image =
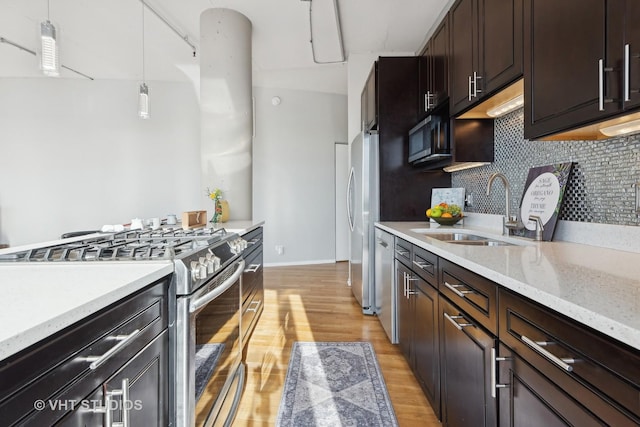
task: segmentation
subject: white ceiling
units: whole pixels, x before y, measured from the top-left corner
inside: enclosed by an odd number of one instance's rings
[[[253,26],[253,78],[255,86],[271,86],[347,94],[346,64],[315,64],[312,57],[309,22],[309,1],[295,0],[145,0],[198,47],[200,14],[204,9],[221,7],[235,9],[249,18]],[[50,0],[50,19],[58,27],[61,63],[97,79],[142,79],[142,3],[138,0]],[[338,0],[345,55],[374,53],[415,52],[419,50],[427,34],[451,0]],[[191,48],[147,9],[145,15],[145,80],[185,81],[194,80],[199,77],[198,56],[193,57]],[[0,36],[34,50],[37,44],[38,26],[47,16],[47,0],[0,0]],[[5,43],[0,43],[0,77],[41,77],[35,57]],[[83,78],[64,69],[62,78]],[[322,34],[324,29],[314,27],[314,33]]]

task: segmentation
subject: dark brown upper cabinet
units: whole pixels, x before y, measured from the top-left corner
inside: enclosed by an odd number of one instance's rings
[[[597,123],[610,118],[628,114],[640,106],[640,25],[640,3],[636,0],[525,0],[525,130],[525,139],[598,139],[607,138],[599,130]]]
[[[451,80],[449,90],[451,115],[458,115],[476,104],[479,100],[487,98],[521,77],[523,72],[523,0],[459,0],[454,3],[449,12],[450,38],[449,75]]]
[[[422,119],[448,99],[448,82],[449,32],[448,14],[443,20],[427,43],[422,53],[419,72],[419,93],[418,120]]]
[[[375,62],[367,79],[361,95],[361,101],[362,129],[365,131],[376,130],[378,125],[378,109],[377,72],[378,62]]]

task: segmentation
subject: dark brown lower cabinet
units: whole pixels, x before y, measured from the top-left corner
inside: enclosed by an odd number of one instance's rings
[[[500,426],[536,427],[541,426],[548,427],[577,426],[584,427],[610,425],[601,420],[587,408],[574,399],[570,390],[561,389],[550,379],[545,376],[503,345],[500,345],[499,355],[509,359],[498,363],[499,369],[498,383],[504,387],[499,389],[500,403]]]
[[[396,261],[396,274],[398,293],[397,297],[398,307],[398,333],[399,344],[405,357],[438,418],[441,416],[440,407],[440,369],[439,334],[438,291],[428,283],[400,262]]]
[[[496,338],[485,330],[469,316],[441,295],[440,302],[442,387],[442,422],[444,426],[453,427],[488,427],[497,425],[497,407],[496,400],[492,395],[492,353],[496,345]]]

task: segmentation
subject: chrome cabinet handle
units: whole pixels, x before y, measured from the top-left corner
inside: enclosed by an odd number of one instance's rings
[[[427,91],[426,95],[425,93],[425,111],[431,110],[430,109],[434,106],[431,101],[431,99],[435,97],[430,91]]]
[[[409,251],[398,249],[395,250],[395,251],[397,255],[398,255],[402,257],[407,257],[409,255]]]
[[[419,268],[423,270],[433,266],[434,265],[426,262],[422,262],[416,261],[414,259],[413,264],[415,265]]]
[[[554,355],[542,347],[551,344],[555,344],[552,342],[537,342],[532,340],[526,336],[522,335],[521,340],[544,357],[561,368],[568,372],[574,371],[571,364],[576,362],[576,359],[570,358],[560,358]]]
[[[406,272],[403,272],[403,296],[406,297],[407,297],[407,276]]]
[[[417,278],[415,278],[410,275],[412,274],[407,274],[407,279],[406,277],[407,285],[407,299],[412,295],[417,295],[418,293],[418,291],[412,290],[410,287],[410,282],[420,280]]]
[[[473,96],[474,98],[478,96],[479,95],[477,94],[482,92],[482,90],[478,89],[478,84],[477,80],[482,78],[481,76],[477,74],[478,73],[474,71],[473,74]]]
[[[255,238],[247,242],[247,245],[253,245],[257,244],[260,240],[260,238],[258,237],[256,238]]]
[[[260,307],[261,301],[262,300],[257,300],[259,301],[252,301],[249,308],[247,308],[246,312],[257,312],[258,308]],[[255,304],[255,308],[250,306],[254,304]]]
[[[122,390],[114,390],[107,392],[107,396],[121,396],[121,403],[120,407],[122,416],[122,422],[110,422],[112,421],[106,422],[106,418],[111,418],[110,414],[111,412],[110,405],[105,408],[106,412],[105,415],[105,422],[106,426],[111,427],[129,427],[130,423],[130,418],[129,411],[130,407],[129,403],[129,378],[122,379]]]
[[[444,317],[454,325],[457,329],[461,331],[464,327],[473,326],[475,326],[471,323],[459,323],[454,319],[464,319],[463,315],[451,316],[446,313],[444,313]]]
[[[136,329],[128,335],[118,335],[109,337],[109,339],[120,341],[112,347],[106,352],[100,356],[94,356],[80,357],[75,360],[79,361],[90,362],[92,363],[88,366],[91,370],[95,370],[121,349],[125,346],[139,334],[140,330]]]
[[[496,397],[496,389],[501,388],[505,388],[509,387],[509,384],[497,384],[497,363],[504,361],[510,361],[512,358],[504,357],[496,357],[496,350],[494,346],[491,350],[491,366],[490,379],[491,397],[495,399]]]
[[[385,248],[389,247],[388,246],[388,244],[383,240],[379,238],[378,239],[378,244]]]
[[[449,283],[445,281],[444,283],[445,287],[446,287],[452,291],[458,296],[462,298],[466,298],[465,294],[474,293],[476,293],[472,290],[468,290],[460,291],[456,288],[465,286],[460,284],[456,285],[452,285]]]
[[[468,76],[468,101],[471,101],[472,99],[472,76]]]
[[[258,271],[261,266],[261,264],[251,264],[250,263],[249,268],[243,270],[244,273],[254,273]]]
[[[630,45],[625,43],[624,50],[624,101],[627,102],[631,100],[630,97]]]
[[[613,102],[613,100],[609,98],[605,98],[604,89],[604,73],[614,71],[614,69],[610,67],[604,67],[604,59],[599,59],[598,64],[598,77],[599,81],[598,88],[598,105],[599,111],[604,111],[604,104],[607,103]]]

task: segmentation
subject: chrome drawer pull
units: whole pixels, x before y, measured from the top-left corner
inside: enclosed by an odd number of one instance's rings
[[[552,342],[536,342],[523,335],[522,334],[521,340],[543,356],[555,364],[568,372],[574,371],[571,364],[576,362],[576,359],[570,358],[560,358],[554,355],[542,347],[551,344],[555,344]]]
[[[465,286],[460,284],[456,285],[452,285],[449,283],[445,281],[444,283],[445,287],[446,287],[452,291],[457,295],[462,298],[465,298],[465,294],[472,293],[475,291],[469,290],[460,291],[456,288],[463,287]]]
[[[415,265],[421,269],[425,270],[428,268],[433,266],[434,265],[429,263],[416,261],[414,259],[413,264]]]
[[[409,255],[409,251],[396,249],[395,251],[397,255],[401,256],[402,257],[407,257]]]
[[[101,356],[94,356],[80,357],[75,360],[79,360],[77,361],[92,362],[89,366],[90,370],[94,370],[100,366],[105,362],[112,356],[131,341],[139,334],[140,330],[136,328],[131,334],[127,335],[117,335],[109,338],[120,341]]]
[[[459,323],[454,320],[455,319],[464,319],[464,317],[460,315],[456,316],[450,316],[449,314],[445,313],[444,314],[445,318],[451,322],[458,330],[462,330],[464,328],[462,327],[475,326],[471,323]]]
[[[243,270],[244,273],[254,273],[258,271],[261,266],[261,264],[251,264],[250,263],[249,268]]]
[[[253,245],[257,244],[260,240],[260,238],[255,238],[247,242],[247,245]]]

